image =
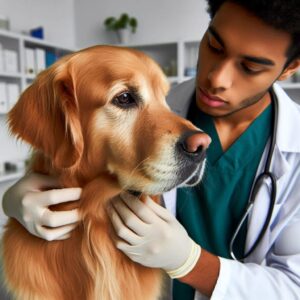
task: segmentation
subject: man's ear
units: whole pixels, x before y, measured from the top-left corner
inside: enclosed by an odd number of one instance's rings
[[[283,72],[278,79],[280,81],[286,80],[287,79],[293,75],[298,69],[300,66],[300,58],[293,60],[284,70]]]
[[[39,74],[35,82],[24,91],[19,100],[10,112],[8,116],[8,121],[11,132],[21,139],[32,145],[34,149],[38,149],[52,162],[54,167],[59,169],[74,167],[79,161],[83,152],[83,141],[79,116],[79,109],[73,79],[67,59],[63,59],[48,69]]]

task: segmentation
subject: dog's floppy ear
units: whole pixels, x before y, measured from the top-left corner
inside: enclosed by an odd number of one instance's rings
[[[79,115],[78,101],[76,95],[74,79],[72,75],[72,70],[67,59],[63,59],[48,69],[39,74],[34,83],[23,92],[18,102],[9,113],[8,120],[11,131],[19,138],[24,140],[30,144],[35,148],[41,150],[52,162],[54,167],[59,169],[75,167],[82,155],[83,149],[83,141]]]

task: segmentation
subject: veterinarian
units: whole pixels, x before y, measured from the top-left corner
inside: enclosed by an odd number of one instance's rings
[[[300,1],[296,0],[208,1],[209,9],[212,19],[200,45],[197,79],[183,83],[171,91],[168,100],[173,110],[191,120],[211,136],[212,142],[207,152],[206,172],[201,183],[193,188],[182,188],[167,193],[164,198],[167,209],[155,204],[150,198],[144,203],[130,195],[126,194],[112,204],[110,215],[116,232],[123,237],[116,241],[116,246],[133,260],[145,266],[163,268],[173,279],[173,299],[187,300],[192,299],[285,299],[300,299],[300,140],[298,132],[300,128],[300,109],[274,81],[288,79],[300,67]],[[77,211],[65,212],[49,212],[47,206],[61,202],[80,199],[80,188],[40,191],[58,186],[56,179],[32,173],[22,179],[5,193],[3,207],[6,214],[17,219],[33,234],[46,240],[63,239],[67,238],[79,219]],[[145,230],[139,236],[135,233],[145,218],[153,220],[142,226]],[[51,228],[41,227],[46,224],[51,224]]]

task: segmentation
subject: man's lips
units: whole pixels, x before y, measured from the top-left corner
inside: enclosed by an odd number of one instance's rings
[[[211,95],[204,91],[203,89],[199,88],[199,97],[202,102],[208,106],[213,107],[218,107],[222,106],[226,104],[226,101],[218,97],[214,96]]]

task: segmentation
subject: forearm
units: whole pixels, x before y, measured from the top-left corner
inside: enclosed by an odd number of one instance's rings
[[[216,256],[203,249],[202,248],[201,254],[195,266],[192,271],[185,276],[179,279],[180,281],[189,285],[193,287],[201,293],[209,297],[212,295],[214,289],[219,276],[220,268],[220,259]]]

